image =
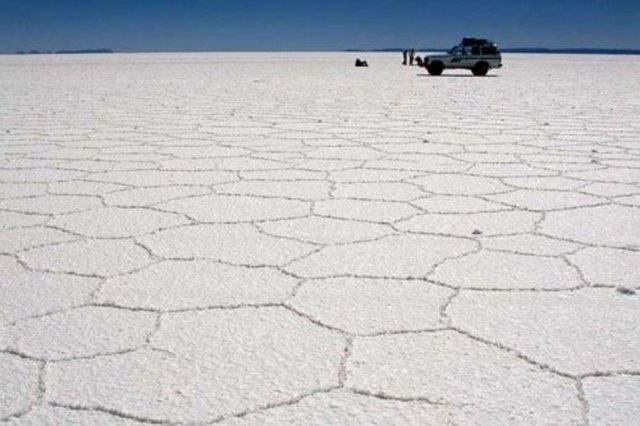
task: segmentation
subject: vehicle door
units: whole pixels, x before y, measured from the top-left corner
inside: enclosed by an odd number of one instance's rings
[[[471,52],[469,48],[462,46],[458,46],[452,50],[452,56],[451,61],[452,67],[457,68],[471,68],[475,64],[475,60],[471,54]]]

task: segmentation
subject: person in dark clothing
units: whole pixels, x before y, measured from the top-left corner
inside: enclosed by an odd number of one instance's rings
[[[417,65],[418,66],[422,67],[423,65],[423,60],[420,56],[416,56],[415,59],[415,61]]]
[[[356,59],[355,66],[358,67],[368,67],[368,63],[366,61],[358,59]]]
[[[405,50],[403,52],[403,63],[401,64],[406,65],[407,65],[407,62],[408,52],[409,51]]]
[[[409,53],[410,60],[409,64],[412,65],[414,64],[415,52],[414,48],[413,50],[412,48]]]

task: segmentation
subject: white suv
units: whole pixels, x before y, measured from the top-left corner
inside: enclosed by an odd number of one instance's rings
[[[498,68],[502,67],[502,60],[501,55],[496,45],[487,39],[463,38],[462,42],[458,45],[453,47],[447,54],[427,56],[424,59],[423,64],[427,69],[430,75],[441,75],[444,69],[464,69],[471,70],[474,76],[485,76],[490,69]]]

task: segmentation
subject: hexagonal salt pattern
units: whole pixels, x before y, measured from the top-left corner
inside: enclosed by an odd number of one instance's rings
[[[368,223],[356,222],[345,220],[340,220],[328,218],[308,217],[309,218],[295,219],[283,221],[271,222],[260,225],[259,228],[266,233],[283,237],[287,237],[319,244],[334,244],[354,242],[365,240],[370,240],[393,233],[393,229],[387,226]]]
[[[135,349],[143,344],[154,328],[157,316],[148,312],[139,312],[99,307],[84,307],[77,309],[25,320],[4,328],[0,329],[0,348],[22,354],[31,358],[50,360],[91,357],[96,355],[114,353]]]
[[[204,258],[216,260],[229,263],[262,266],[266,265],[273,266],[285,264],[295,259],[315,251],[315,246],[305,243],[271,236],[259,232],[257,228],[249,224],[233,224],[231,225],[199,225],[166,230],[138,239],[144,244],[156,255],[167,258],[181,259]]]
[[[624,206],[608,205],[596,207],[587,207],[574,210],[552,212],[547,215],[541,226],[541,232],[548,235],[582,243],[597,245],[604,245],[614,247],[640,249],[640,216],[637,208]]]
[[[53,275],[45,273],[29,271],[14,259],[9,257],[0,256],[0,326],[12,323],[18,320],[64,310],[87,303],[100,283],[99,279],[76,276],[62,275]]]
[[[83,56],[47,55],[40,57],[0,56],[0,308],[0,420],[12,425],[195,423],[252,424],[638,424],[640,289],[640,151],[638,144],[640,106],[630,93],[640,92],[640,59],[629,57],[505,55],[506,66],[489,79],[434,79],[398,65],[397,54],[372,54],[368,71],[354,70],[346,53],[201,54]]]
[[[96,301],[102,304],[122,306],[134,309],[175,310],[201,308],[220,306],[236,306],[244,304],[258,304],[277,303],[287,298],[299,280],[271,268],[262,267],[254,268],[227,265],[204,260],[194,261],[166,261],[134,273],[109,279],[101,288]]]
[[[147,265],[152,261],[148,252],[139,246],[128,240],[100,240],[87,239],[80,241],[40,247],[19,253],[20,258],[30,269],[58,273],[65,273],[73,275],[104,276],[115,275],[135,270]]]
[[[127,426],[140,426],[146,423],[121,417],[117,417],[112,414],[95,410],[80,410],[72,408],[63,407],[48,405],[39,405],[20,417],[9,419],[6,424],[12,426],[32,426],[45,425],[51,423],[51,419],[56,419],[56,423],[70,425],[104,425]]]
[[[296,309],[330,326],[356,334],[367,334],[400,331],[439,328],[444,327],[439,308],[454,294],[452,290],[417,280],[406,281],[345,278],[314,280],[303,283],[290,303]]]
[[[337,425],[341,424],[382,425],[405,424],[409,425],[430,424],[444,424],[451,421],[452,417],[447,407],[435,406],[424,401],[403,401],[377,398],[370,396],[356,394],[346,391],[334,391],[332,392],[323,392],[308,396],[293,405],[284,405],[224,421],[220,424],[234,426],[295,424],[300,425]]]
[[[0,353],[0,376],[2,379],[2,386],[0,386],[0,419],[4,419],[23,414],[29,411],[30,407],[35,404],[39,394],[39,383],[40,367],[37,362],[9,354],[4,353]]]
[[[590,424],[616,425],[635,424],[640,416],[640,377],[629,375],[621,375],[610,377],[589,377],[583,380],[583,384],[585,396],[589,402],[589,410],[588,417]]]
[[[449,257],[455,257],[472,252],[477,246],[472,240],[426,235],[407,234],[390,236],[375,240],[325,248],[316,253],[295,262],[285,269],[289,272],[303,277],[316,278],[326,276],[349,275],[402,278],[425,277],[435,265]]]
[[[45,399],[57,404],[91,407],[99,406],[135,417],[182,422],[214,420],[229,414],[238,414],[265,406],[282,403],[314,390],[338,387],[339,373],[345,346],[344,338],[338,334],[315,326],[304,319],[282,308],[246,308],[222,311],[171,313],[163,318],[160,329],[151,341],[151,348],[125,354],[57,363],[48,369],[47,379],[50,384]]]
[[[640,334],[637,329],[640,316],[640,299],[636,296],[623,295],[612,289],[595,289],[585,288],[572,292],[463,292],[453,300],[447,311],[455,326],[482,338],[512,348],[534,360],[566,374],[579,375],[623,371],[633,371],[640,352]]]
[[[104,208],[96,211],[73,213],[53,220],[50,225],[64,229],[74,233],[90,237],[107,238],[120,238],[147,234],[162,228],[168,228],[190,223],[189,219],[170,213],[160,213],[156,211],[143,209],[117,208]]]
[[[457,287],[487,289],[556,289],[580,287],[583,283],[577,271],[571,266],[561,259],[485,250],[462,257],[446,261],[437,266],[429,278],[435,281]]]
[[[302,201],[283,199],[271,199],[247,196],[200,196],[166,202],[157,206],[164,210],[182,213],[187,216],[203,222],[250,222],[258,220],[285,219],[309,215],[310,209],[309,204]]]
[[[488,212],[486,213],[474,213],[459,215],[448,214],[443,215],[433,214],[415,216],[412,218],[398,223],[397,227],[402,230],[423,233],[465,236],[471,236],[475,234],[490,235],[499,235],[532,232],[540,218],[539,214],[528,212]]]
[[[38,246],[72,241],[80,237],[55,229],[35,226],[27,228],[19,228],[7,230],[0,230],[0,251],[4,253],[10,253]]]
[[[581,270],[586,280],[592,284],[622,287],[640,287],[640,251],[621,250],[595,247],[590,247],[568,256],[568,259]]]
[[[424,400],[452,407],[455,423],[494,423],[502,421],[506,418],[515,423],[567,422],[577,422],[581,420],[581,407],[573,381],[532,365],[510,353],[493,346],[469,338],[453,331],[410,334],[359,339],[355,341],[347,368],[348,377],[347,386],[365,392],[382,395],[391,399],[414,400]]]

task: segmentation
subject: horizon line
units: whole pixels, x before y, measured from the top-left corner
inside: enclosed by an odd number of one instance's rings
[[[353,53],[361,52],[372,53],[393,53],[402,52],[411,48],[388,47],[386,48],[362,48],[328,49],[313,49],[309,50],[303,49],[266,49],[262,50],[242,49],[238,50],[220,49],[203,49],[167,50],[127,50],[119,51],[109,48],[58,49],[54,50],[44,50],[32,49],[9,52],[0,52],[0,55],[75,54],[114,54],[137,53],[258,53],[262,52],[267,53]],[[513,47],[500,47],[501,52],[509,53],[606,53],[640,54],[640,48],[602,47],[530,47],[517,46]],[[422,47],[413,50],[417,52],[446,51],[450,49],[449,47]]]

